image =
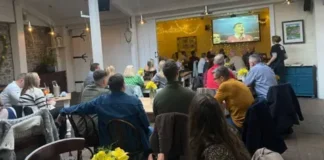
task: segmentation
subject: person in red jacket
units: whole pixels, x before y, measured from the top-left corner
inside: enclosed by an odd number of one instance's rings
[[[205,87],[209,89],[218,89],[220,84],[215,81],[214,78],[213,73],[218,67],[223,66],[224,66],[225,60],[224,61],[224,56],[221,54],[219,54],[215,56],[214,60],[213,64],[214,63],[213,67],[210,68],[207,72],[207,78],[206,85]],[[236,79],[235,75],[231,72],[230,73],[230,78],[232,78]]]

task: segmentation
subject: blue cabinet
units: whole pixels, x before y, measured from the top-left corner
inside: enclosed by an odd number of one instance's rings
[[[314,97],[316,97],[317,93],[316,86],[316,67],[314,66],[287,66],[286,69],[286,81],[290,83],[292,86],[297,96]]]

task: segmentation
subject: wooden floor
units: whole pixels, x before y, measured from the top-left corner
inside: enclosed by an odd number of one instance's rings
[[[305,120],[298,126],[294,126],[294,133],[285,140],[288,147],[288,150],[283,154],[284,160],[324,160],[324,100],[313,99],[307,98],[300,98],[299,100]],[[84,155],[84,159],[88,159],[90,154],[86,153]],[[77,100],[72,100],[75,104]]]

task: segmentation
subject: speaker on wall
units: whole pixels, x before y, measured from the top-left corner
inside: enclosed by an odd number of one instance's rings
[[[312,0],[304,0],[304,11],[311,11],[312,9]]]
[[[110,11],[110,0],[98,0],[99,5],[99,9],[100,13],[102,11]]]

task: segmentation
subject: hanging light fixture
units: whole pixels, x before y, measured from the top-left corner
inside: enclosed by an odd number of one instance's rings
[[[31,32],[33,31],[33,29],[29,20],[28,25],[28,31]]]
[[[51,31],[48,33],[52,36],[56,35],[55,34],[54,29],[55,28],[51,27]]]
[[[287,0],[284,2],[288,5],[290,5],[292,2],[292,0]]]
[[[209,15],[208,10],[208,6],[205,6],[204,14],[207,15]]]
[[[87,22],[86,24],[85,31],[90,32],[90,29]]]
[[[142,15],[140,15],[140,24],[143,25],[145,24],[145,22]]]

